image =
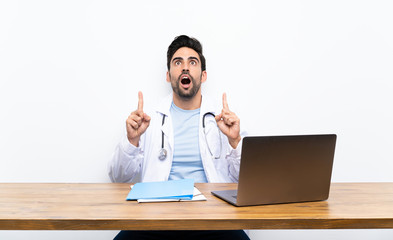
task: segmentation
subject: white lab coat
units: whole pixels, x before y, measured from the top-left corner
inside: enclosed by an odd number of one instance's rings
[[[172,118],[170,113],[170,109],[173,99],[172,93],[159,104],[155,112],[147,113],[151,118],[151,122],[145,133],[140,137],[139,147],[130,144],[126,136],[117,146],[108,167],[109,176],[112,182],[137,182],[164,181],[168,180],[172,164],[173,156],[174,139],[172,125]],[[231,147],[226,136],[219,130],[213,116],[207,115],[205,119],[206,135],[204,133],[202,125],[202,117],[207,112],[211,112],[218,115],[222,110],[215,111],[208,99],[203,96],[201,106],[199,126],[199,143],[202,162],[208,182],[217,183],[234,182],[238,182],[242,141],[241,140],[236,149]],[[162,140],[162,131],[164,134],[164,147],[167,151],[167,156],[165,160],[161,160],[158,158]],[[206,143],[206,138],[211,149],[215,156],[221,155],[217,160],[210,152]],[[162,121],[163,115],[166,115],[164,124],[162,126]],[[245,135],[241,133],[242,138]]]

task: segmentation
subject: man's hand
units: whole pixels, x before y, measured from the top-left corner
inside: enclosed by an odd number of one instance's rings
[[[145,113],[143,111],[143,96],[142,92],[138,92],[138,109],[130,114],[126,121],[127,137],[130,143],[137,147],[138,147],[139,143],[140,136],[145,132],[148,127],[150,123],[151,118]]]
[[[226,93],[224,93],[223,96],[223,108],[221,113],[215,117],[215,119],[219,128],[228,138],[229,142],[232,147],[232,148],[236,149],[237,146],[241,139],[240,132],[240,120],[236,115],[236,114],[230,111],[228,105],[226,97]]]

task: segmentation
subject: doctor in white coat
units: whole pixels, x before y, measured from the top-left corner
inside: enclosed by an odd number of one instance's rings
[[[127,120],[127,129],[129,129],[127,136],[119,143],[113,155],[109,168],[109,175],[113,183],[114,182],[164,181],[169,179],[173,159],[174,145],[173,127],[172,122],[173,120],[169,110],[173,99],[172,94],[163,99],[156,110],[150,116],[143,112],[142,108],[143,104],[142,94],[140,91],[139,96],[139,106],[140,112],[133,112]],[[202,163],[206,176],[208,182],[237,182],[239,173],[240,158],[241,150],[241,141],[234,147],[231,146],[227,137],[218,128],[215,118],[211,115],[206,115],[203,121],[203,115],[210,113],[216,114],[216,110],[212,106],[208,106],[209,103],[205,96],[202,102],[199,124],[199,146]],[[141,118],[139,129],[134,129],[131,124],[136,124],[134,118]],[[138,133],[140,135],[135,145],[130,142],[134,139],[129,137]],[[166,158],[161,160],[160,155],[163,148],[166,153]],[[164,117],[164,124],[161,123]],[[165,144],[162,149],[162,142]],[[221,118],[220,122],[225,122]]]
[[[222,109],[217,111],[207,97],[201,95],[201,84],[205,82],[207,78],[205,58],[202,53],[202,46],[197,39],[182,35],[176,38],[168,48],[167,57],[167,65],[168,69],[166,81],[172,85],[173,93],[163,100],[154,111],[146,113],[143,107],[143,92],[138,92],[138,108],[130,114],[126,121],[127,136],[118,145],[109,164],[109,176],[113,182],[132,182],[161,181],[185,178],[194,178],[195,182],[238,182],[242,139],[243,134],[240,133],[240,120],[234,112],[230,112],[225,92],[222,97]],[[203,239],[204,234],[213,235],[215,239],[249,239],[243,231],[192,231],[178,232],[165,231],[156,239],[164,239],[167,233],[169,238],[173,237],[180,239],[182,234],[187,234],[187,239]],[[140,231],[121,231],[115,239],[139,239],[143,237]],[[142,234],[152,234],[148,232]]]

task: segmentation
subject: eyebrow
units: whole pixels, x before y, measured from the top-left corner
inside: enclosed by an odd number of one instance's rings
[[[199,62],[199,59],[196,57],[191,56],[187,59],[190,60],[197,60],[195,61]],[[177,57],[173,58],[172,62],[173,62],[177,60],[183,60],[183,58],[181,57]]]

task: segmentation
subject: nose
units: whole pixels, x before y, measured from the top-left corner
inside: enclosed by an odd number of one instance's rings
[[[188,73],[189,72],[188,65],[184,65],[182,72],[184,73]]]
[[[183,71],[189,71],[189,64],[188,63],[184,63],[183,66]]]

